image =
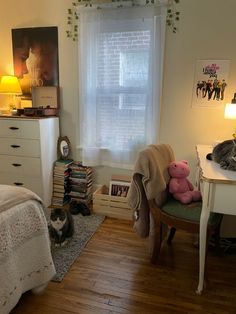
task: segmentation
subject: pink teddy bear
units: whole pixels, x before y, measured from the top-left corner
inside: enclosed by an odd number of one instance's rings
[[[198,201],[202,199],[200,191],[194,191],[193,185],[192,184],[187,178],[190,172],[190,169],[187,161],[183,160],[178,162],[175,161],[171,162],[168,168],[169,174],[171,178],[169,182],[169,191],[173,196],[175,199],[180,201],[181,203],[186,204],[190,203],[193,201]]]

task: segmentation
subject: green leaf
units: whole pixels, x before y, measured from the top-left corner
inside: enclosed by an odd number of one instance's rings
[[[179,14],[180,16],[180,12],[175,10],[175,4],[179,4],[181,0],[172,0],[168,1],[169,4],[167,10],[167,15],[166,22],[167,26],[169,26],[173,33],[176,33],[177,29],[175,26],[175,22],[177,23],[180,19]],[[78,29],[77,22],[74,21],[79,19],[79,17],[77,13],[74,8],[70,8],[68,9],[67,24],[72,25],[73,29],[72,33],[70,35],[67,31],[67,36],[72,38],[74,41],[77,36]],[[75,0],[72,2],[72,6],[75,7],[82,3],[83,3],[84,7],[92,7],[94,3],[95,4],[97,9],[101,8],[96,1],[98,0]],[[110,0],[110,2],[114,2],[118,4],[116,6],[117,8],[121,8],[124,6],[119,2],[122,1],[127,1],[125,0]],[[153,5],[155,4],[155,0],[145,0],[145,4],[148,6]],[[136,4],[136,0],[131,0],[133,6],[137,5]]]

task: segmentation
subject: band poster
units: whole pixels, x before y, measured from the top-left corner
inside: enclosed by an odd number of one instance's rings
[[[197,60],[195,67],[195,72],[193,92],[192,99],[192,106],[205,107],[215,107],[220,105],[225,104],[225,97],[227,93],[228,83],[228,77],[230,60]]]

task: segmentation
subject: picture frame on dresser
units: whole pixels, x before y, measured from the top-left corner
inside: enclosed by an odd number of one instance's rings
[[[57,150],[59,158],[60,159],[66,160],[70,158],[69,157],[71,152],[71,145],[69,140],[67,136],[61,136],[58,138],[57,145]]]

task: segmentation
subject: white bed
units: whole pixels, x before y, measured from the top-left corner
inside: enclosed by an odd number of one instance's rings
[[[40,199],[36,194],[24,188],[4,185],[0,185],[0,314],[9,313],[17,303],[21,296],[25,291],[40,287],[48,283],[55,274],[55,270],[51,254],[47,223],[44,212],[44,208]]]

